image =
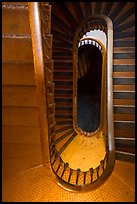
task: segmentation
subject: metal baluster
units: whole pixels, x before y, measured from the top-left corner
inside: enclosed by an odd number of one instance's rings
[[[96,169],[97,175],[97,180],[99,177],[99,172],[100,164]]]
[[[52,147],[51,154],[51,159],[52,157],[55,152],[55,148],[53,149]],[[54,146],[53,145],[53,147],[54,147]]]
[[[85,185],[86,181],[86,178],[87,172],[83,172],[84,176],[84,180],[83,184]]]
[[[107,166],[109,154],[109,149],[107,149],[106,154],[104,161],[106,160],[106,166]]]
[[[70,168],[70,174],[68,180],[68,184],[70,182],[71,176],[73,171],[74,170]]]
[[[93,168],[90,168],[91,181],[92,184],[93,178]]]
[[[76,182],[76,186],[78,184],[78,180],[80,172],[80,169],[78,167],[77,171],[77,175]]]
[[[53,141],[53,140],[49,142],[51,142],[50,147],[50,151],[51,153],[54,147],[55,149],[55,146]]]
[[[56,161],[58,157],[57,151],[55,149],[55,157],[53,163],[51,165],[53,166]]]
[[[100,163],[103,170],[104,173],[104,160],[101,160]]]
[[[61,165],[62,165],[63,161],[61,157],[60,156],[60,160],[59,165],[56,171],[57,174],[59,170]]]
[[[61,175],[61,179],[62,178],[66,170],[69,165],[68,163],[64,163],[64,167],[63,171]]]

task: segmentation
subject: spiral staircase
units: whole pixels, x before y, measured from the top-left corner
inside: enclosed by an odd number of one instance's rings
[[[106,144],[105,153],[101,158],[100,162],[94,169],[91,163],[89,170],[81,170],[76,162],[75,168],[72,168],[66,158],[67,152],[75,153],[74,145],[77,145],[77,139],[78,135],[73,126],[73,90],[74,86],[73,47],[73,38],[77,29],[80,28],[79,37],[78,41],[89,29],[88,25],[82,28],[82,22],[87,22],[89,16],[103,15],[109,17],[113,24],[113,98],[114,123],[115,157],[116,160],[122,160],[130,162],[134,162],[135,156],[135,2],[63,2],[61,3],[52,2],[48,3],[41,3],[40,5],[42,36],[44,58],[44,73],[46,92],[45,96],[47,101],[45,105],[47,109],[49,143],[50,165],[57,179],[65,188],[78,191],[84,186],[87,191],[90,186],[99,185],[104,181],[104,173],[107,166],[109,152]],[[18,91],[21,91],[21,86],[25,87],[28,94],[36,91],[35,79],[34,79],[32,46],[28,15],[28,7],[27,3],[4,2],[2,7],[3,11],[3,33],[2,37],[3,43],[3,56],[2,60],[3,66],[3,124],[5,132],[11,126],[27,126],[27,122],[32,126],[39,126],[39,121],[31,116],[32,120],[26,119],[29,121],[22,120],[24,124],[17,122],[17,120],[7,119],[8,111],[12,114],[15,109],[19,112],[18,105],[24,114],[32,112],[25,112],[26,108],[22,103],[21,105],[19,99],[11,106],[5,98],[12,92],[16,85],[19,85]],[[90,30],[99,29],[107,33],[107,27],[100,21],[93,21],[90,26]],[[29,100],[27,109],[31,106],[37,106],[37,102]],[[29,70],[29,78],[21,77],[21,70],[23,74]],[[9,27],[7,17],[9,13],[14,21],[11,22]],[[7,80],[6,76],[9,72],[11,77]],[[89,137],[84,144],[90,144]],[[43,149],[43,155],[46,154],[47,149]],[[112,167],[107,174],[110,174],[114,167]],[[15,11],[19,17],[16,19]],[[101,179],[98,185],[98,181],[101,177]],[[22,20],[22,16],[26,17]],[[25,117],[29,118],[29,114]],[[32,113],[33,116],[37,115]]]
[[[71,106],[72,96],[71,88],[72,82],[71,75],[72,71],[71,69],[73,60],[72,55],[72,42],[73,34],[75,29],[79,24],[80,20],[87,17],[88,15],[103,14],[107,16],[111,19],[113,23],[114,33],[113,68],[113,77],[114,99],[114,131],[116,146],[116,158],[130,157],[134,153],[134,142],[135,116],[134,118],[135,110],[135,105],[134,101],[135,93],[135,29],[135,6],[133,2],[94,2],[90,3],[90,2],[83,3],[65,3],[61,4],[55,3],[51,3],[52,7],[52,11],[51,32],[53,35],[53,50],[54,70],[55,92],[56,109],[61,117],[61,113],[63,112],[64,117],[70,117],[70,110],[65,115],[65,110]],[[64,78],[64,85],[68,86],[64,87],[64,94],[69,94],[64,97],[69,104],[67,107],[58,94],[62,89],[58,86],[63,84],[63,76]],[[64,112],[60,110],[61,107],[64,107]],[[59,75],[61,79],[59,82]],[[58,116],[56,114],[56,119]],[[62,118],[63,121],[63,115]]]
[[[53,52],[54,70],[55,96],[55,110],[56,130],[55,143],[59,156],[77,135],[73,131],[73,127],[72,120],[73,116],[72,103],[74,95],[72,95],[73,73],[73,38],[75,30],[80,26],[80,22],[84,19],[86,20],[90,15],[102,14],[109,17],[113,23],[114,40],[113,57],[113,89],[114,99],[113,103],[114,117],[114,125],[115,147],[116,159],[134,160],[134,145],[135,113],[134,99],[135,87],[135,53],[135,28],[134,3],[126,2],[113,2],[115,3],[98,2],[75,3],[66,2],[62,4],[52,2],[54,3],[50,3],[52,7],[51,14],[51,32],[53,36]],[[81,181],[81,185],[85,184],[85,176],[87,172],[83,172],[84,176],[80,175],[80,168],[75,171],[76,179],[74,179],[77,185],[78,176]],[[105,30],[101,24],[99,25],[93,23],[92,30],[96,29]],[[56,167],[57,173],[60,166],[64,166],[65,172],[68,167],[66,163],[66,165],[60,159],[59,168]],[[89,30],[87,28],[81,29],[80,38]],[[100,167],[99,165],[96,170],[98,173]]]

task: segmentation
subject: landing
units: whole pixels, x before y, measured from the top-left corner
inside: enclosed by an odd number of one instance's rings
[[[98,132],[100,133],[96,133],[94,136],[90,137],[84,136],[81,134],[79,132],[75,138],[63,152],[61,155],[62,158],[64,162],[68,162],[69,163],[69,167],[76,170],[78,168],[79,168],[83,171],[88,171],[90,167],[95,168],[100,164],[100,161],[104,159],[105,155],[105,151],[106,147],[105,143],[105,139],[102,134],[102,132]]]

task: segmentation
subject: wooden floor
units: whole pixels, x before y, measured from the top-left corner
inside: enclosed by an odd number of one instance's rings
[[[41,165],[23,172],[13,175],[3,182],[2,201],[5,202],[37,202],[35,201],[46,202],[61,202],[65,201],[76,202],[104,202],[135,202],[135,166],[133,163],[129,163],[118,161],[116,161],[115,167],[113,172],[107,181],[99,188],[94,191],[89,192],[80,194],[81,193],[74,193],[66,191],[56,184],[54,180],[50,176],[49,171]]]

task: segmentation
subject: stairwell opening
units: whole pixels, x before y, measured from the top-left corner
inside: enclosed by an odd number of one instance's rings
[[[77,122],[79,127],[83,130],[87,132],[92,132],[98,129],[100,122],[100,113],[101,93],[101,86],[102,66],[102,56],[101,52],[96,46],[88,44],[85,45],[78,48],[78,61],[79,61],[78,65],[78,69],[79,75],[77,87],[78,86],[77,92],[78,90],[77,97]],[[84,63],[85,60],[85,64],[81,65],[80,63]]]
[[[93,31],[87,32],[80,41],[78,45],[78,67],[77,74],[78,72],[77,83],[77,124],[80,131],[83,131],[88,133],[92,133],[98,130],[100,126],[101,120],[101,96],[102,82],[102,78],[103,54],[101,45],[105,47],[106,47],[106,37],[104,32],[99,30],[95,30]],[[102,44],[98,43],[101,42]]]

